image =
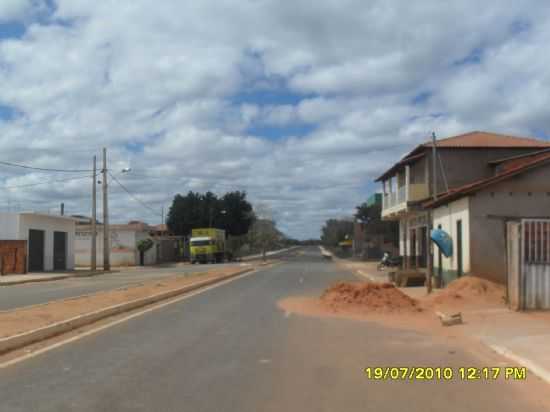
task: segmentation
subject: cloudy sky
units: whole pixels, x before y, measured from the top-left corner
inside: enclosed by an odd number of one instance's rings
[[[175,193],[210,190],[220,194],[229,190],[246,190],[253,202],[269,203],[282,230],[298,238],[317,237],[324,219],[348,215],[378,187],[371,181],[401,155],[435,131],[441,137],[477,129],[547,138],[550,133],[550,45],[550,3],[544,0],[514,2],[467,0],[448,1],[330,0],[209,0],[191,1],[169,0],[0,0],[0,160],[39,167],[84,170],[90,169],[93,155],[108,147],[112,173],[149,209],[129,197],[114,181],[111,186],[112,221],[123,222],[135,218],[158,224],[162,206],[168,207]],[[55,210],[63,200],[69,213],[90,214],[90,174],[42,172],[0,165],[0,210]],[[125,167],[132,167],[131,173],[119,173]]]

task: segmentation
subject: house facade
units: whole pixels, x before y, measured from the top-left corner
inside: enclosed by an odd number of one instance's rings
[[[22,212],[16,213],[6,212],[0,214],[0,240],[7,241],[22,241],[26,243],[25,263],[26,271],[31,272],[73,270],[75,266],[74,247],[76,220],[70,217],[28,212]]]
[[[178,254],[178,246],[179,238],[169,235],[165,226],[151,226],[145,223],[137,221],[132,221],[126,224],[115,224],[109,226],[110,244],[110,257],[112,266],[135,266],[140,264],[140,254],[136,245],[142,240],[149,239],[153,240],[153,247],[144,253],[144,264],[149,265],[166,262],[174,262]],[[77,227],[75,245],[76,266],[87,267],[91,265],[91,252],[92,230],[91,225],[83,220]],[[97,237],[96,244],[97,254],[96,261],[98,266],[103,266],[103,252],[104,244],[102,224],[96,224]]]
[[[498,283],[507,283],[507,258],[506,253],[507,243],[506,226],[507,222],[528,219],[550,218],[550,152],[546,151],[513,158],[494,163],[494,175],[455,189],[424,205],[433,211],[433,227],[443,229],[450,235],[453,242],[453,255],[447,258],[436,251],[434,255],[434,274],[445,284],[462,275],[470,272]],[[540,245],[546,254],[550,249],[550,245]]]
[[[494,175],[502,159],[509,159],[550,148],[550,142],[536,139],[517,137],[484,132],[473,132],[436,141],[437,155],[435,177],[433,171],[433,145],[431,141],[419,145],[375,180],[382,183],[382,219],[399,220],[399,245],[400,253],[404,258],[405,269],[421,269],[426,267],[428,252],[428,230],[431,220],[425,203],[434,197],[433,189],[434,177],[436,181],[436,195],[440,195],[473,182],[490,178]],[[455,204],[456,212],[452,214],[465,231],[470,220],[460,216],[466,206],[462,204]],[[466,272],[472,269],[463,263],[462,272]]]

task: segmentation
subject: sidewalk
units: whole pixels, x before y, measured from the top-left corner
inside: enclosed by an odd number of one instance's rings
[[[76,277],[83,277],[106,273],[111,273],[109,272],[97,271],[93,272],[89,270],[74,270],[76,271],[60,272],[29,273],[25,274],[11,274],[0,276],[0,286],[8,286],[29,283],[52,281]]]
[[[492,307],[465,309],[461,310],[464,323],[452,330],[479,341],[497,353],[527,368],[529,373],[533,373],[550,384],[550,312],[518,312],[510,310],[504,304]],[[333,256],[333,260],[356,274],[375,282],[385,282],[389,281],[388,271],[377,271],[377,262],[350,261]],[[427,293],[425,287],[403,287],[399,290],[413,298],[421,300]],[[435,289],[432,293],[438,293],[440,289]]]
[[[464,324],[454,327],[456,332],[480,342],[499,354],[527,368],[531,372],[550,384],[550,312],[518,312],[510,310],[503,304],[480,308],[470,307],[466,304],[460,309]],[[421,287],[398,288],[404,293],[415,299],[421,299],[426,296],[426,289]],[[433,293],[438,293],[439,289],[435,289]],[[444,308],[440,309],[445,312]]]
[[[501,355],[528,368],[528,370],[550,384],[550,312],[516,312],[503,307],[501,308],[489,309],[482,311],[462,312],[466,322],[463,326],[463,333],[477,339]]]

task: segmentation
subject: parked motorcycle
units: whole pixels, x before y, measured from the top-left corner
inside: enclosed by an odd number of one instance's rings
[[[401,266],[402,262],[402,257],[400,256],[395,256],[397,257],[392,256],[387,252],[385,252],[382,258],[377,267],[378,270],[381,270],[385,268],[396,268]]]

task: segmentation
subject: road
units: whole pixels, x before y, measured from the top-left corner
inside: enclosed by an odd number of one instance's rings
[[[88,277],[69,278],[60,280],[25,284],[0,287],[0,310],[8,310],[47,302],[53,300],[68,298],[91,293],[118,288],[128,285],[167,276],[176,275],[186,276],[195,273],[226,267],[241,267],[241,263],[226,263],[224,264],[215,264],[195,265],[181,264],[167,265],[163,267],[150,267],[122,269],[103,275]]]
[[[482,366],[495,361],[480,354],[472,355],[462,347],[423,333],[384,327],[375,323],[333,318],[315,318],[285,313],[277,308],[276,301],[290,295],[316,295],[336,279],[354,279],[353,275],[322,259],[317,249],[309,248],[286,258],[284,263],[217,287],[6,368],[0,370],[1,411],[6,412],[119,411],[266,412],[273,411],[374,411],[378,412],[393,411],[542,411],[547,409],[530,401],[538,387],[536,382],[394,382],[368,381],[362,373],[364,367],[370,365],[444,365]]]

